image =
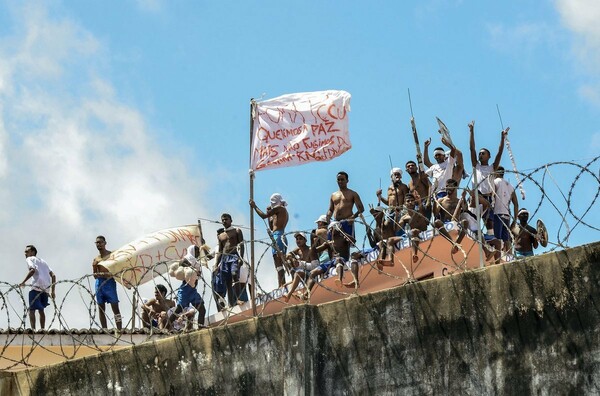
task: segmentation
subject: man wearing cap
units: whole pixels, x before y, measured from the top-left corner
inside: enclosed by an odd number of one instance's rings
[[[346,172],[341,171],[337,175],[337,181],[339,190],[333,193],[330,198],[329,210],[326,215],[327,222],[333,217],[335,222],[330,225],[331,235],[331,239],[334,243],[334,249],[344,260],[349,260],[350,256],[350,245],[355,242],[354,229],[354,220],[361,215],[364,210],[363,204],[358,193],[348,188],[347,186],[349,178]],[[356,205],[356,212],[353,211]]]
[[[274,193],[270,198],[270,206],[266,208],[266,213],[260,210],[251,198],[249,204],[262,219],[269,218],[269,226],[274,242],[272,249],[273,258],[278,277],[279,288],[285,284],[285,279],[284,258],[287,251],[287,241],[285,237],[285,228],[288,222],[289,216],[287,209],[286,210],[287,203],[279,193]]]
[[[529,214],[526,208],[519,209],[518,216],[519,224],[512,227],[511,231],[514,237],[515,245],[515,254],[516,258],[520,258],[529,257],[534,255],[533,249],[538,248],[537,230],[528,224]]]

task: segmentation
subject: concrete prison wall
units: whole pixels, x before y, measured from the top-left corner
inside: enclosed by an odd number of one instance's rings
[[[2,374],[0,386],[1,395],[131,395],[309,394],[596,394],[600,393],[600,242],[503,265],[427,281],[319,306],[304,305],[287,308],[281,314],[197,332],[42,368]]]

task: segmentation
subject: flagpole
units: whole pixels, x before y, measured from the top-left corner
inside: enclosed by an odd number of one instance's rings
[[[255,257],[254,242],[255,238],[254,231],[254,209],[250,206],[250,280],[250,293],[251,305],[253,316],[257,315],[255,300]],[[250,106],[250,145],[249,143],[250,151],[250,165],[252,162],[253,131],[254,123],[254,114],[256,102],[251,97]],[[254,200],[254,170],[250,167],[249,177],[250,175],[250,200]]]

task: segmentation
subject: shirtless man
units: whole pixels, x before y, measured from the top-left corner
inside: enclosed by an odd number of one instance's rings
[[[166,328],[168,325],[167,311],[175,306],[175,301],[166,298],[167,292],[167,288],[161,284],[156,285],[154,294],[155,298],[149,300],[144,304],[142,306],[142,322],[144,327],[149,328],[152,326],[162,329]]]
[[[416,163],[411,160],[406,163],[406,171],[411,178],[408,184],[409,192],[412,193],[416,200],[417,195],[420,199],[416,203],[419,207],[425,211],[425,215],[428,221],[431,219],[432,210],[429,195],[431,187],[431,183],[428,178],[426,173],[419,171]]]
[[[526,208],[519,209],[518,216],[519,224],[512,227],[512,233],[514,237],[515,245],[514,244],[516,258],[520,258],[529,257],[534,255],[533,249],[538,248],[537,230],[528,224],[529,214]]]
[[[436,200],[433,210],[436,218],[434,222],[434,227],[449,241],[453,244],[452,253],[456,253],[458,251],[458,247],[446,229],[444,224],[451,221],[458,221],[454,217],[459,201],[457,194],[458,182],[453,179],[448,179],[445,188],[447,195],[441,198]]]
[[[251,198],[249,204],[262,219],[269,218],[269,226],[276,245],[272,249],[272,253],[274,262],[278,277],[279,288],[285,284],[285,279],[284,258],[287,251],[287,241],[285,237],[285,229],[289,219],[289,215],[286,208],[287,203],[279,193],[274,193],[270,198],[270,206],[266,208],[266,213],[260,210]]]
[[[410,228],[411,246],[413,254],[412,259],[415,264],[418,260],[418,248],[420,241],[420,234],[422,231],[426,231],[429,223],[428,211],[423,204],[419,204],[420,199],[416,191],[414,196],[412,193],[407,194],[405,201],[407,212],[400,220],[400,226],[404,228],[407,224]],[[398,241],[390,241],[395,243]]]
[[[242,258],[244,254],[243,234],[240,229],[232,226],[232,217],[227,213],[221,214],[221,220],[224,230],[218,234],[218,251],[216,255],[216,262],[218,266],[216,270],[220,272],[221,279],[225,284],[227,292],[227,298],[231,308],[237,303],[237,299],[240,293],[239,280],[239,271],[242,264]]]
[[[387,194],[387,198],[382,196],[382,190],[378,189],[376,193],[377,196],[382,202],[390,207],[390,209],[394,209],[397,207],[401,207],[404,203],[404,199],[405,195],[409,192],[408,186],[403,183],[401,179],[402,175],[402,170],[399,168],[393,168],[390,173],[392,184],[388,187]]]
[[[296,233],[295,237],[297,248],[292,251],[288,254],[288,259],[294,268],[293,273],[293,281],[288,293],[284,295],[284,299],[287,303],[301,281],[306,280],[308,274],[320,265],[319,258],[319,253],[327,250],[329,243],[328,241],[323,241],[319,244],[320,239],[317,235],[315,229],[311,234],[311,244],[310,248],[307,244],[306,238],[303,233]]]
[[[399,222],[394,221],[389,215],[386,215],[383,208],[379,206],[375,207],[371,207],[370,212],[373,216],[375,220],[375,224],[374,235],[369,235],[368,230],[367,233],[368,237],[373,239],[373,243],[370,244],[374,249],[377,245],[380,249],[377,262],[379,270],[381,270],[383,266],[393,266],[392,258],[393,252],[393,248],[390,248],[387,241],[395,237],[397,230],[400,229]]]
[[[350,256],[350,244],[355,242],[354,229],[354,220],[361,215],[364,210],[363,204],[357,192],[352,190],[347,187],[348,181],[348,174],[342,171],[337,174],[337,182],[340,190],[335,192],[331,195],[329,209],[326,215],[326,219],[328,224],[333,215],[335,223],[329,225],[333,242],[335,251],[345,260],[349,260]],[[356,212],[353,213],[354,206],[356,206]]]
[[[119,302],[116,287],[116,282],[112,275],[104,266],[99,263],[109,258],[111,251],[106,250],[106,240],[104,236],[100,235],[96,237],[95,244],[99,254],[92,262],[93,275],[96,280],[95,285],[96,295],[96,299],[99,309],[99,318],[102,330],[107,328],[107,322],[105,312],[105,304],[109,303],[112,309],[116,326],[119,331],[122,327],[122,320],[119,307]]]

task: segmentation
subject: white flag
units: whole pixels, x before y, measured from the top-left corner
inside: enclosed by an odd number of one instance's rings
[[[251,170],[259,170],[299,165],[310,162],[319,161],[327,161],[339,156],[351,148],[348,125],[348,114],[350,110],[350,100],[351,96],[347,91],[325,91],[301,93],[284,95],[273,99],[257,102],[253,116],[253,131],[251,159]]]

